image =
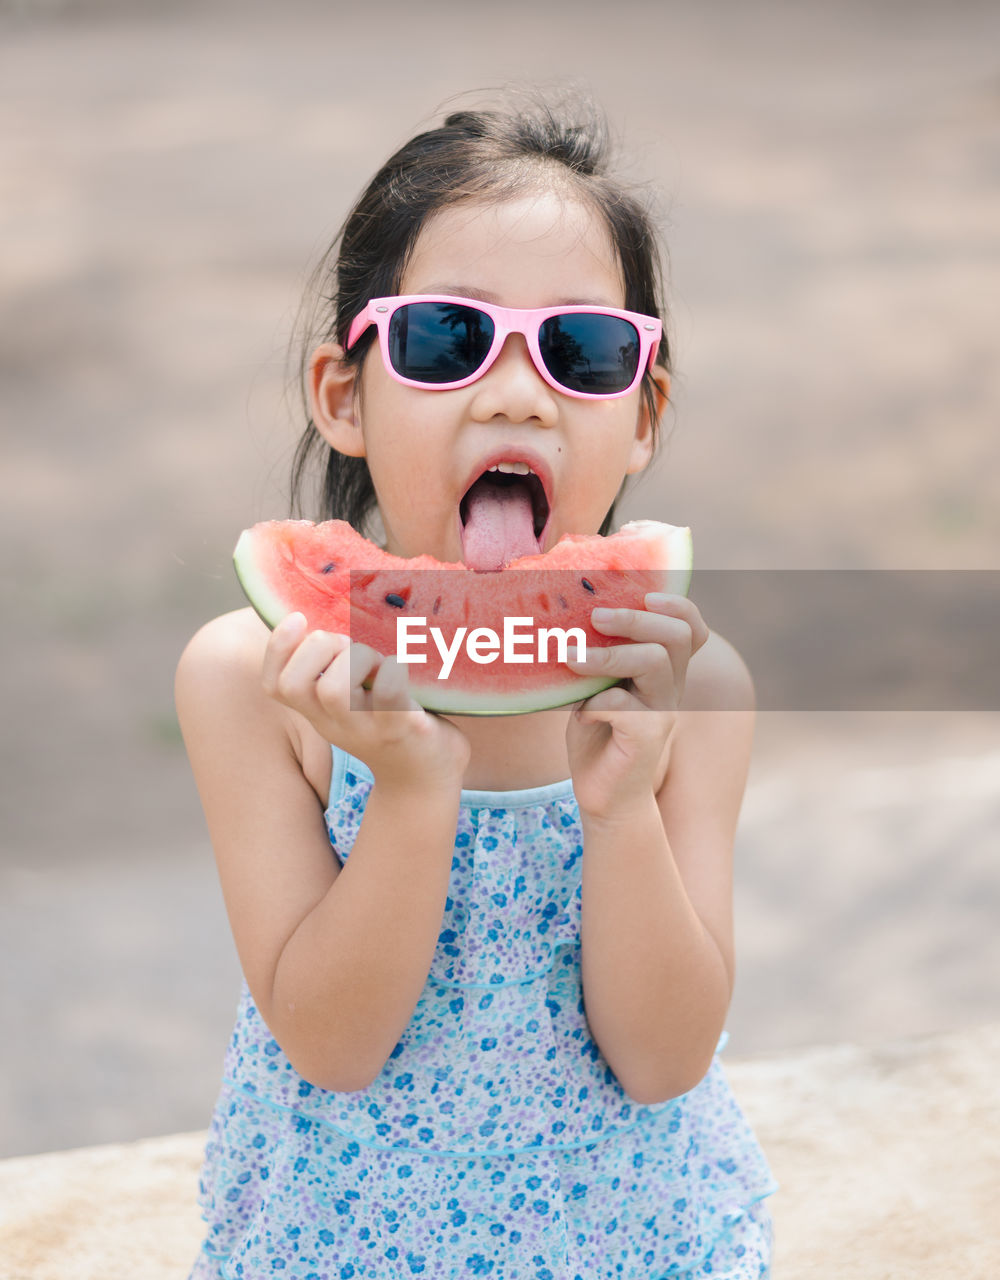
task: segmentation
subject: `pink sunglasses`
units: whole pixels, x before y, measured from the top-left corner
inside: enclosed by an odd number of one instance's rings
[[[351,324],[346,345],[349,350],[370,325],[376,324],[384,366],[394,379],[406,385],[427,389],[449,390],[465,386],[482,376],[497,358],[509,333],[524,335],[532,360],[541,377],[557,391],[583,399],[606,399],[628,395],[652,365],[663,329],[659,318],[598,306],[569,306],[522,310],[510,309],[475,300],[437,295],[403,295],[372,299]]]

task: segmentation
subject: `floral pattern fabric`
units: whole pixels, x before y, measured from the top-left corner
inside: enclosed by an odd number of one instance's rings
[[[497,1280],[593,1280],[606,1278],[757,1280],[769,1273],[770,1219],[763,1201],[775,1188],[765,1160],[716,1060],[700,1084],[682,1097],[649,1107],[626,1095],[588,1032],[580,974],[582,832],[571,780],[519,791],[462,791],[447,901],[430,972],[411,1021],[378,1078],[364,1091],[336,1092],[320,1089],[300,1077],[271,1035],[244,984],[208,1140],[199,1196],[209,1231],[190,1280],[319,1280],[489,1276]],[[373,780],[363,763],[335,748],[327,824],[334,852],[344,862],[350,856]]]

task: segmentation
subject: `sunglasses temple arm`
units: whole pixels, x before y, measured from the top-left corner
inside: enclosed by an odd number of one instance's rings
[[[374,322],[369,313],[369,306],[367,306],[355,317],[350,326],[347,337],[345,350],[349,350],[357,341],[365,330]]]
[[[656,359],[661,341],[661,336],[657,336],[653,341],[651,345],[649,355],[646,366],[647,371],[651,372],[655,366]]]

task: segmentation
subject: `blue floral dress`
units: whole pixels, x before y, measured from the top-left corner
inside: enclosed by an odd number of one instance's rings
[[[516,791],[463,791],[444,916],[428,979],[407,1029],[377,1079],[364,1091],[332,1092],[313,1086],[297,1073],[267,1029],[244,983],[220,1094],[210,1126],[199,1199],[209,1230],[190,1280],[330,1280],[397,1277],[491,1277],[495,1280],[694,1280],[758,1280],[769,1273],[770,1219],[762,1200],[776,1189],[765,1159],[716,1062],[693,1091],[659,1105],[640,1105],[626,1096],[589,1033],[582,996],[580,934],[582,831],[571,781]],[[364,763],[335,748],[327,826],[337,857],[348,859],[374,779]]]

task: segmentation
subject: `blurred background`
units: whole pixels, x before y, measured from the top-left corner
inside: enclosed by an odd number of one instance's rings
[[[692,525],[700,568],[1000,570],[1000,8],[983,0],[720,0],[710,5],[663,0],[380,3],[0,0],[0,367],[4,448],[0,487],[7,607],[2,644],[3,752],[0,774],[0,1154],[11,1155],[201,1128],[207,1124],[235,1011],[239,974],[198,802],[174,719],[171,679],[180,650],[201,621],[242,603],[229,558],[239,530],[259,519],[287,515],[287,469],[300,426],[285,353],[306,276],[363,184],[386,155],[458,92],[573,78],[596,94],[627,143],[624,172],[657,188],[670,258],[671,331],[677,369],[667,448],[622,512]],[[832,1040],[873,1041],[995,1020],[1000,963],[1000,717],[995,710],[764,711],[737,850],[738,973],[729,1054],[750,1055]]]

